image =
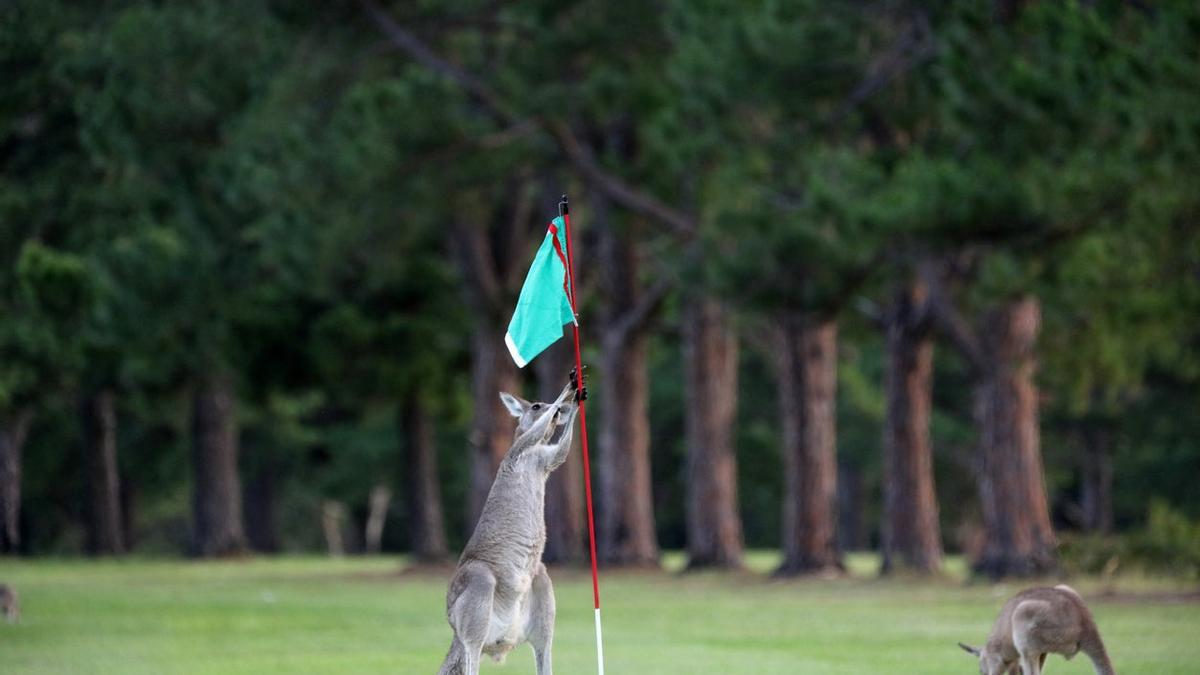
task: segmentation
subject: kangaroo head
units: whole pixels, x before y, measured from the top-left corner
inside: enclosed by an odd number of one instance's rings
[[[501,392],[499,397],[511,415],[518,420],[514,437],[519,437],[529,430],[546,415],[555,415],[556,417],[547,427],[547,434],[551,433],[557,428],[560,420],[565,418],[575,404],[570,402],[562,402],[563,397],[556,403],[530,402],[518,396],[505,392]]]

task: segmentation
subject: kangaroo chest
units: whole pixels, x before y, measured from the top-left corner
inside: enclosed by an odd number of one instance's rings
[[[507,570],[496,570],[498,576],[511,572],[531,574],[540,560],[546,537],[544,514],[544,476],[531,477],[501,474],[496,480],[485,504],[475,531],[464,552],[465,556],[484,559]]]

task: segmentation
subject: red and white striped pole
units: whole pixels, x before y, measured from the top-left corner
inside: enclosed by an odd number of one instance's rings
[[[579,319],[576,302],[575,285],[573,273],[573,255],[568,198],[564,193],[559,204],[559,212],[564,221],[567,246],[567,269],[570,293],[569,298],[575,318],[574,327],[574,337],[576,368],[576,383],[582,439],[582,448],[586,505],[595,616],[596,645],[599,675],[604,675],[604,667],[599,589],[593,503],[590,474],[590,464],[584,393],[584,377],[581,359]]]

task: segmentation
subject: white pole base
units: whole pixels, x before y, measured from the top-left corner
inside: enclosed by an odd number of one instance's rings
[[[601,614],[599,608],[595,608],[595,621],[596,643],[598,663],[598,669],[599,675],[604,675],[604,662],[602,642]]]

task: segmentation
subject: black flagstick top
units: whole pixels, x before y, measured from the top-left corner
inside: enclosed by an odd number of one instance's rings
[[[559,203],[559,215],[562,216],[569,214],[569,206],[567,194],[563,194]]]

